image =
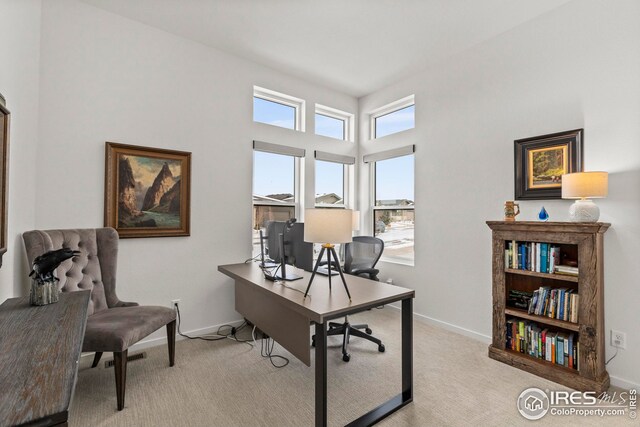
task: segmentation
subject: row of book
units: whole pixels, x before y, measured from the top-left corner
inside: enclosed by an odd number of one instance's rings
[[[554,273],[559,271],[556,267],[560,266],[560,246],[548,243],[526,242],[518,242],[514,240],[507,243],[505,251],[505,269],[517,269],[545,273]],[[574,267],[576,275],[578,267]]]
[[[526,354],[532,357],[548,361],[548,362],[577,370],[579,369],[578,359],[579,351],[579,343],[577,337],[574,333],[551,331],[546,328],[543,329],[534,322],[531,322],[512,318],[507,320],[506,325],[506,349]]]
[[[577,323],[578,319],[579,296],[577,292],[572,289],[560,288],[551,288],[548,286],[541,286],[539,289],[534,291],[529,303],[528,309],[528,313],[570,322]]]

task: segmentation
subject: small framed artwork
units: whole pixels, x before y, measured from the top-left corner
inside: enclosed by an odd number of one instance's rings
[[[106,142],[105,187],[105,207],[104,224],[117,230],[120,238],[190,236],[190,191],[191,153],[179,151],[120,144]]]
[[[8,201],[7,192],[8,194],[8,171],[9,163],[8,159],[9,151],[9,132],[10,112],[6,109],[4,97],[0,93],[0,268],[2,265],[2,258],[7,249],[7,223]]]
[[[568,173],[581,172],[583,168],[583,129],[569,131],[528,138],[515,140],[515,200],[534,200],[561,199],[561,175]]]

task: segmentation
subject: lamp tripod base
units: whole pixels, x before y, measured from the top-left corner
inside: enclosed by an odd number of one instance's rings
[[[332,257],[335,262],[343,284],[350,301],[351,301],[351,296],[342,271],[340,268],[340,264],[339,259],[335,251],[334,245],[328,244],[323,244],[321,250],[321,251],[315,265],[307,288],[304,295],[303,300],[307,296],[314,278],[321,262],[323,256],[326,250],[327,256],[327,262],[329,285],[331,291],[331,276]]]

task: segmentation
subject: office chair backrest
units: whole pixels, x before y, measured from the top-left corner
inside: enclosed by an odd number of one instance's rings
[[[358,271],[373,269],[379,260],[384,250],[384,241],[378,238],[369,236],[355,236],[353,241],[345,245],[345,254],[344,271],[348,274],[352,274]]]

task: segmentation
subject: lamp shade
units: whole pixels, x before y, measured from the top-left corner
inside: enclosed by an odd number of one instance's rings
[[[602,198],[607,197],[608,191],[608,172],[592,171],[594,172],[581,172],[562,175],[562,199]]]
[[[306,242],[319,243],[329,243],[333,244],[340,243],[347,243],[352,241],[353,210],[348,209],[305,209],[305,216],[304,239]]]
[[[352,231],[358,231],[360,228],[360,211],[354,210],[353,209],[352,224]]]

